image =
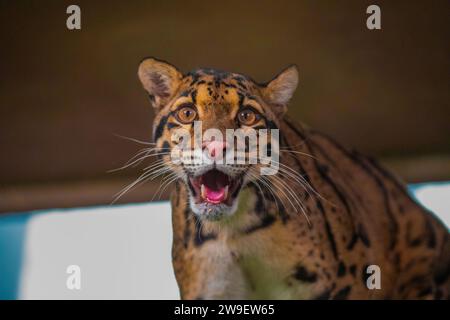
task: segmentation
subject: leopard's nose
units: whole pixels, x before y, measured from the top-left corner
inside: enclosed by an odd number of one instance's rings
[[[219,141],[213,140],[215,141],[210,141],[204,142],[203,146],[207,151],[209,158],[214,160],[218,160],[222,159],[224,154],[225,154],[227,146],[227,143],[224,141]]]

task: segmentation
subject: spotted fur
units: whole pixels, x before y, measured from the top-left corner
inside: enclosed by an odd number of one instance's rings
[[[282,180],[301,200],[304,212],[297,206],[288,206],[278,188],[260,188],[249,180],[239,194],[237,209],[232,216],[214,221],[203,219],[192,212],[189,202],[189,189],[183,177],[183,168],[171,166],[168,155],[162,157],[168,167],[179,174],[172,197],[173,245],[172,255],[175,273],[182,299],[230,299],[253,298],[296,299],[448,299],[450,295],[450,239],[448,230],[435,216],[413,200],[402,183],[374,160],[345,148],[326,135],[296,123],[285,115],[287,103],[297,84],[296,68],[291,66],[267,84],[259,84],[246,76],[209,69],[202,69],[183,74],[171,65],[150,57],[142,62],[139,71],[140,78],[156,111],[154,126],[154,139],[158,146],[165,149],[173,147],[170,137],[171,131],[181,126],[172,115],[181,103],[189,103],[197,108],[204,127],[229,128],[236,128],[235,115],[241,106],[250,104],[263,115],[254,128],[279,128],[281,133],[280,162],[303,177],[302,183],[285,175]],[[381,270],[381,289],[369,290],[366,285],[368,275],[366,271],[369,265],[378,265]]]

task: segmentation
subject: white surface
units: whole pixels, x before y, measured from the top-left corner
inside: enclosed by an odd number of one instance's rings
[[[35,215],[28,224],[24,266],[22,277],[20,298],[27,299],[178,299],[179,295],[173,272],[171,261],[171,249],[172,235],[170,206],[168,202],[120,206],[95,207],[83,209],[55,210]],[[428,185],[414,187],[414,193],[418,199],[450,226],[450,184]],[[69,265],[78,265],[81,269],[81,290],[70,290],[65,286],[69,275],[65,272]]]
[[[28,227],[20,294],[20,299],[178,299],[179,295],[171,262],[171,249],[172,235],[170,206],[167,202],[141,205],[64,210],[54,210],[50,213],[38,214],[29,222]],[[81,290],[69,290],[65,284],[69,275],[65,271],[69,265],[78,265],[81,269]]]
[[[450,182],[445,184],[434,184],[424,185],[416,188],[415,193],[416,198],[426,207],[433,212],[450,228]]]

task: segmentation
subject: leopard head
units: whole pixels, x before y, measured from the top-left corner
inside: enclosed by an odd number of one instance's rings
[[[236,210],[240,191],[257,178],[269,164],[257,160],[263,149],[269,157],[274,151],[273,138],[290,100],[298,84],[298,72],[296,66],[291,66],[285,69],[269,82],[260,84],[241,74],[225,72],[212,69],[199,69],[185,74],[169,63],[153,58],[145,58],[138,67],[138,76],[148,94],[156,113],[153,130],[153,138],[160,156],[159,162],[153,167],[157,172],[168,173],[171,180],[181,179],[187,186],[189,191],[189,201],[192,211],[201,218],[215,220],[225,216],[231,216]],[[262,133],[266,134],[265,140],[261,139]],[[179,154],[175,162],[174,155]],[[249,161],[253,157],[257,161]]]

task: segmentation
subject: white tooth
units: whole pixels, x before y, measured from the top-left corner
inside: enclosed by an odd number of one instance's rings
[[[227,199],[229,186],[227,184],[224,191],[224,199]]]
[[[201,197],[204,199],[206,199],[206,193],[204,184],[202,184],[201,187]]]

